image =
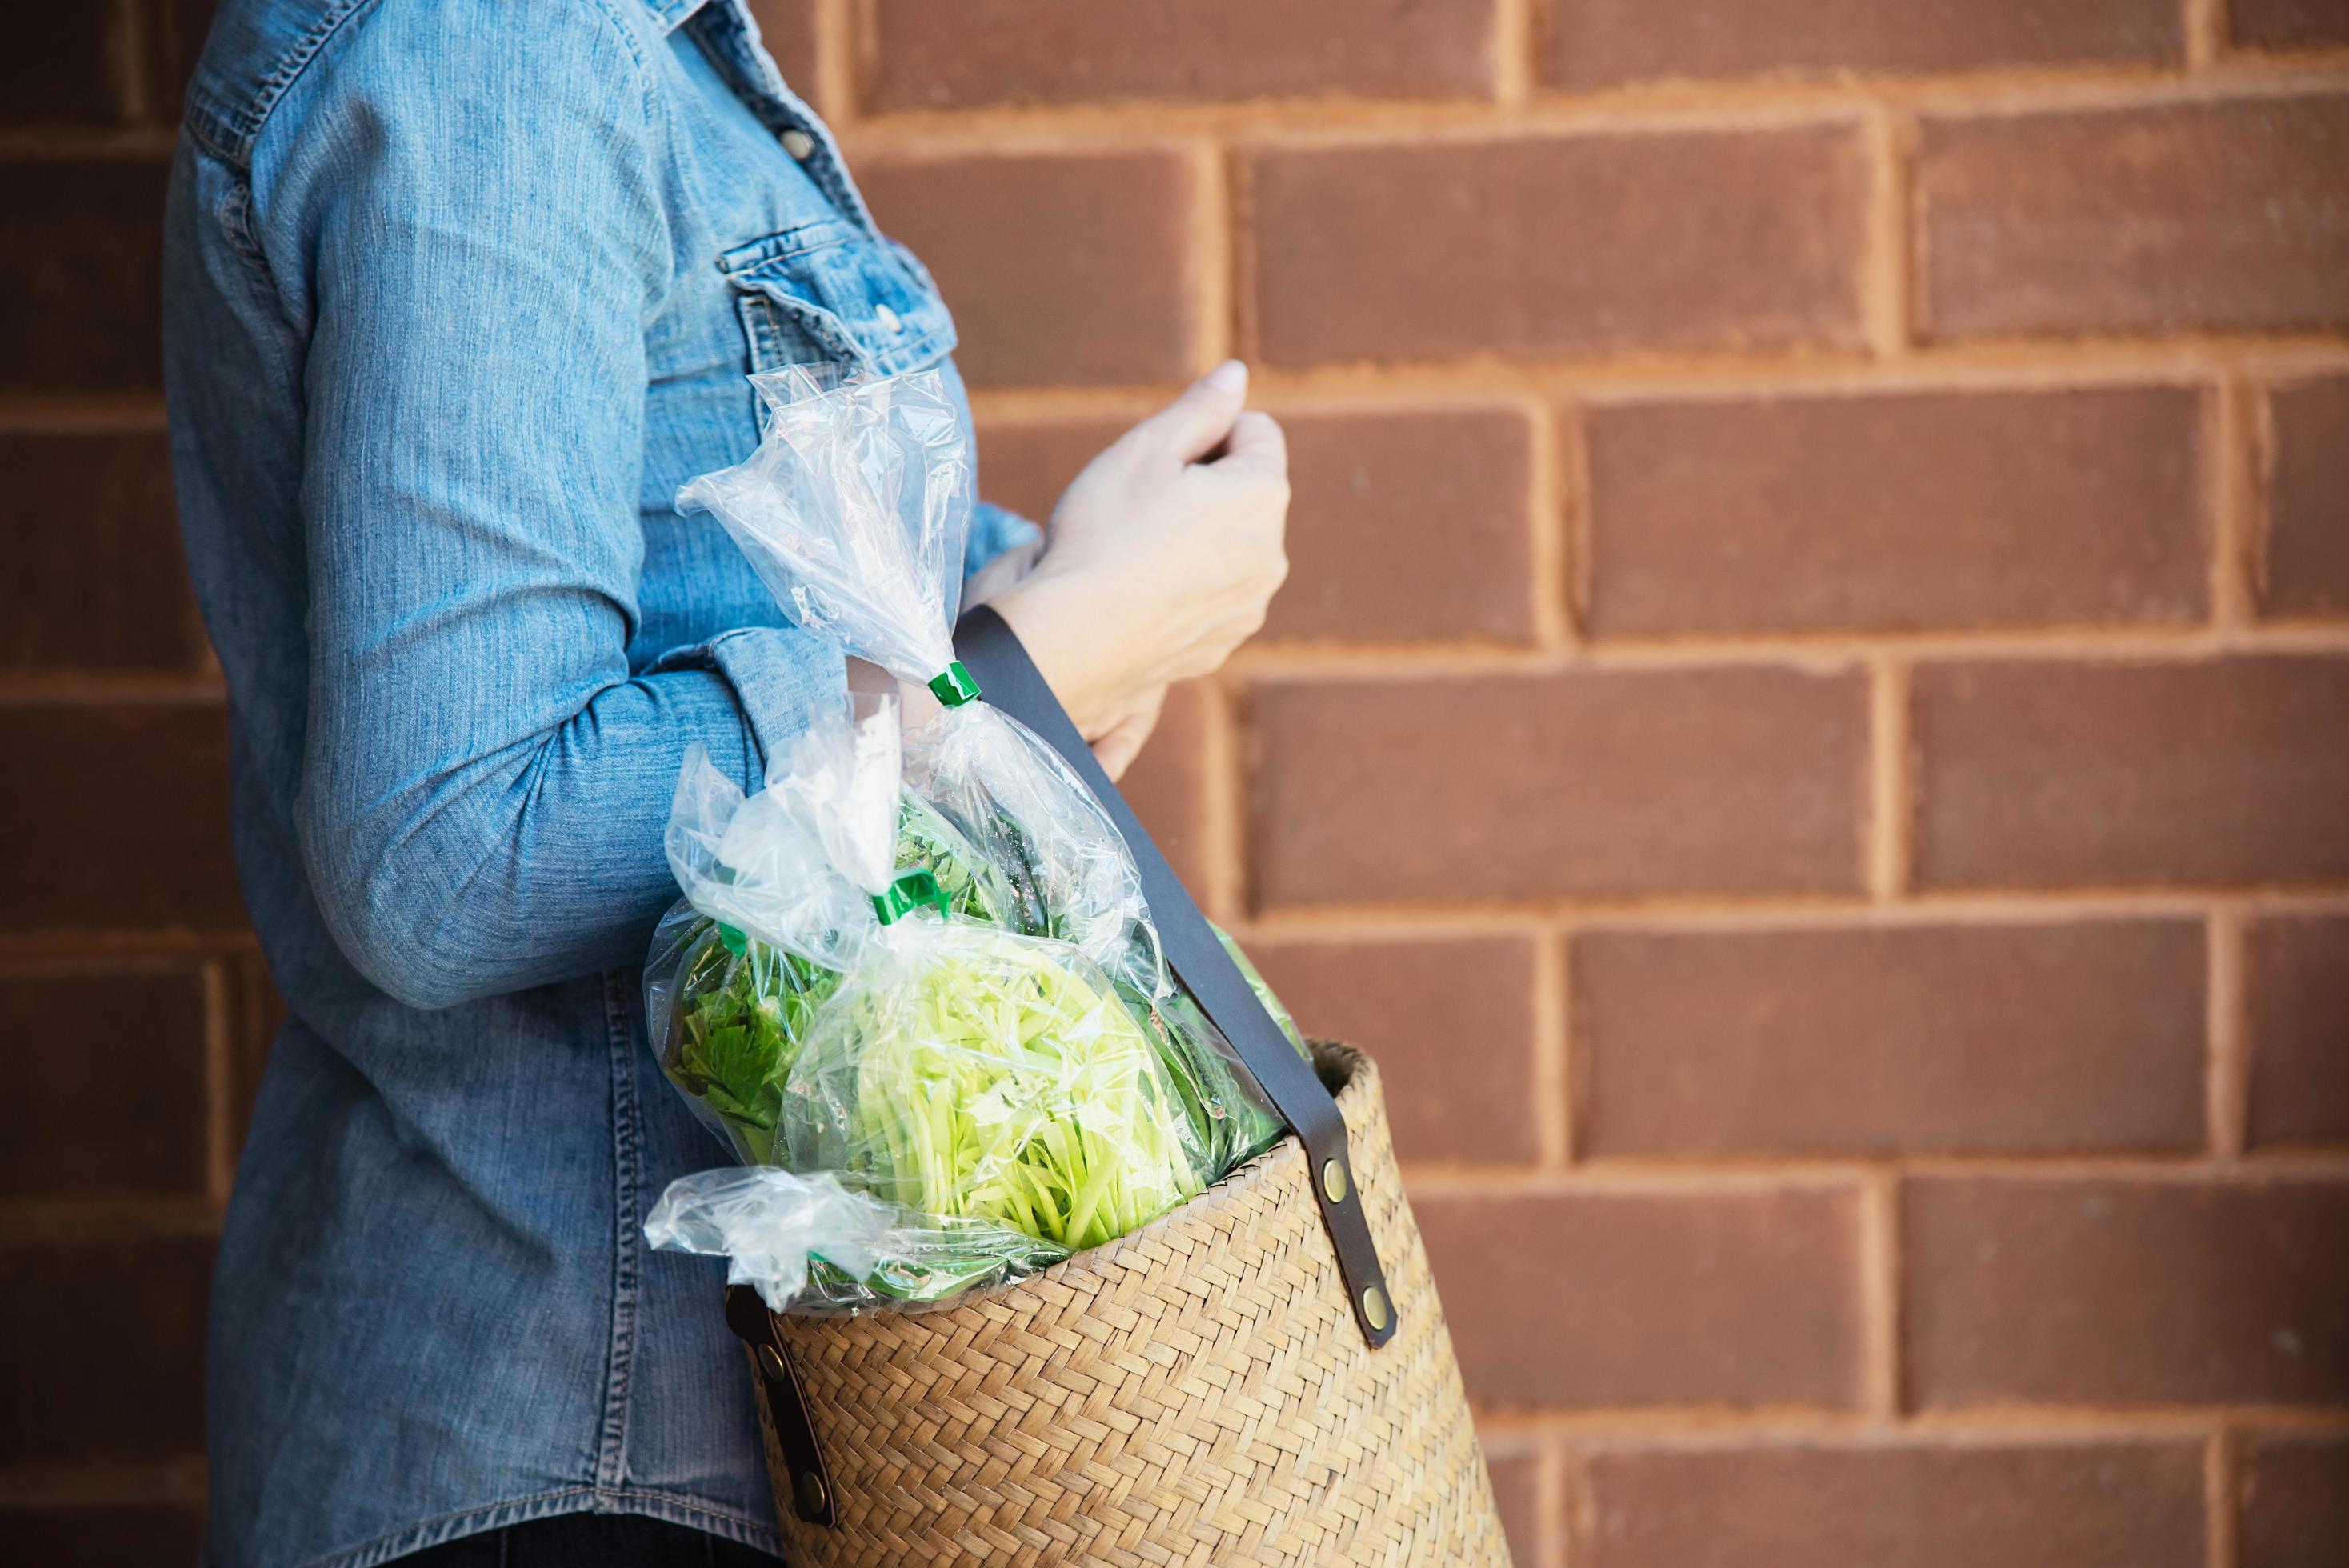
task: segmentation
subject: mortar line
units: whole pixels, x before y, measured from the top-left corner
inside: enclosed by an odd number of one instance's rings
[[[2240,1459],[2237,1434],[2222,1421],[2211,1433],[2205,1447],[2203,1472],[2206,1515],[2206,1549],[2208,1568],[2237,1568],[2240,1552],[2238,1497]]]
[[[1532,1091],[1535,1096],[1537,1166],[1559,1171],[1570,1166],[1577,1156],[1576,1119],[1578,1113],[1578,1056],[1573,1040],[1571,981],[1568,956],[1571,928],[1553,925],[1539,932],[1534,937]]]
[[[1505,108],[1520,108],[1529,101],[1537,75],[1537,24],[1534,10],[1539,0],[1495,0],[1490,9],[1494,68],[1494,101]]]
[[[2039,923],[2077,921],[2204,920],[2211,898],[2227,898],[2263,913],[2333,914],[2349,912],[2349,883],[2303,888],[2253,890],[2236,888],[2184,889],[2141,885],[2093,888],[1920,890],[1894,903],[1878,903],[1859,893],[1805,898],[1791,894],[1752,896],[1694,892],[1670,896],[1592,893],[1443,903],[1406,902],[1277,907],[1254,913],[1250,927],[1280,937],[1410,938],[1518,933],[1541,923],[1566,921],[1613,930],[1703,932],[1838,928],[1909,928],[1974,923]]]
[[[1535,1557],[1541,1568],[1568,1568],[1571,1549],[1585,1488],[1580,1458],[1561,1443],[1547,1438],[1537,1450],[1536,1492],[1538,1522]]]
[[[1862,145],[1867,160],[1868,198],[1860,265],[1862,321],[1872,354],[1880,360],[1896,360],[1907,355],[1912,335],[1912,208],[1910,165],[1915,129],[1908,116],[1889,105],[1873,107],[1862,125]]]
[[[2257,619],[2270,588],[2268,562],[2273,521],[2269,501],[2278,449],[2274,422],[2274,383],[2246,376],[2241,378],[2236,458],[2243,466],[2238,483],[2240,571],[2248,614]]]
[[[1230,317],[1227,328],[1231,353],[1250,363],[1253,395],[1261,397],[1264,390],[1257,362],[1261,357],[1259,325],[1257,319],[1255,291],[1256,259],[1254,229],[1253,182],[1248,163],[1227,146],[1220,151],[1225,167],[1223,189],[1226,208],[1225,229],[1227,245],[1226,293]]]
[[[2349,653],[2349,619],[2272,621],[2237,631],[2199,624],[2023,626],[1980,630],[1788,633],[1607,637],[1561,650],[1465,639],[1346,643],[1288,638],[1245,648],[1234,656],[1233,667],[1266,680],[1424,680],[1467,676],[1553,676],[1581,673],[1776,666],[1819,675],[1862,671],[1878,658],[1899,657],[1917,664],[1949,660],[2186,665],[2232,655]]]
[[[2206,1100],[2207,1133],[2211,1154],[2220,1161],[2240,1161],[2247,1145],[2249,1046],[2247,1028],[2243,911],[2230,900],[2214,903],[2206,923]]]
[[[1760,129],[1861,116],[1878,104],[1923,114],[2001,116],[2077,109],[2156,108],[2335,89],[2349,72],[2349,49],[2231,54],[2206,69],[2141,66],[1841,77],[1824,72],[1807,79],[1640,83],[1571,93],[1534,89],[1521,103],[1491,97],[1400,99],[1333,97],[1203,101],[1162,98],[1124,98],[1059,104],[898,108],[874,115],[861,125],[895,145],[1009,142],[1100,147],[1128,139],[1206,132],[1247,138],[1249,144],[1332,145],[1351,141],[1504,138],[1553,134]]]
[[[2349,1407],[2318,1408],[2268,1406],[2176,1407],[2022,1405],[1917,1413],[1895,1427],[1878,1424],[1863,1411],[1816,1406],[1743,1407],[1694,1405],[1572,1408],[1475,1408],[1478,1433],[1506,1442],[1558,1441],[1578,1452],[1689,1450],[1825,1444],[1846,1449],[1958,1449],[2207,1439],[2214,1421],[2255,1424],[2262,1430],[2321,1437],[2349,1433]]]
[[[1207,873],[1206,905],[1226,927],[1246,912],[1245,782],[1233,689],[1226,676],[1210,676],[1203,684],[1202,770],[1206,844],[1203,856]]]
[[[2207,467],[2203,486],[2208,524],[2210,614],[2214,624],[2223,630],[2240,630],[2257,622],[2255,592],[2258,510],[2256,445],[2258,426],[2251,387],[2240,371],[2222,371],[2204,395],[2203,428]]]
[[[1861,1181],[1857,1200],[1862,1322],[1862,1407],[1867,1413],[1884,1424],[1897,1422],[1901,1413],[1899,1300],[1900,1274],[1898,1171],[1888,1167],[1869,1171]]]
[[[1909,716],[1909,667],[1898,655],[1882,655],[1869,662],[1869,726],[1862,851],[1869,894],[1878,903],[1899,899],[1910,884],[1913,851],[1914,808]]]
[[[2019,338],[1917,344],[1895,362],[1842,351],[1796,349],[1770,354],[1637,351],[1618,355],[1516,359],[1491,353],[1402,362],[1337,362],[1304,367],[1257,365],[1258,393],[1337,407],[1407,406],[1430,397],[1496,402],[1512,397],[1584,399],[1595,404],[1718,401],[1957,390],[2021,394],[2164,385],[2201,386],[2229,367],[2278,380],[2339,374],[2349,367],[2349,335],[2314,333],[2233,340],[2206,333],[2158,337],[2095,337],[2039,341]],[[975,387],[973,400],[986,411],[1072,417],[1120,399],[1154,407],[1178,387],[1173,382],[1031,388]],[[1241,220],[1234,225],[1237,247],[1247,248],[1246,165],[1235,165],[1231,181]],[[0,399],[0,420],[27,407],[27,399]]]
[[[2228,57],[2228,0],[2182,0],[2181,25],[2187,69],[2191,73],[2206,72]]]
[[[1883,1167],[1875,1151],[1864,1150],[1717,1156],[1674,1152],[1633,1156],[1583,1157],[1570,1171],[1518,1163],[1405,1160],[1401,1168],[1413,1192],[1470,1197],[1585,1196],[1620,1193],[1674,1195],[1805,1191],[1829,1194],[1856,1192]],[[2048,1153],[1962,1152],[1909,1157],[1899,1162],[1902,1180],[2028,1180],[2036,1181],[2127,1183],[2144,1186],[2255,1185],[2289,1181],[2336,1183],[2349,1178],[2349,1143],[2322,1150],[2280,1150],[2244,1162],[2221,1160],[2197,1147],[2162,1155],[2132,1149],[2093,1154],[2074,1150]]]
[[[1186,294],[1194,313],[1191,333],[1192,371],[1201,373],[1233,355],[1234,338],[1231,264],[1230,200],[1227,186],[1227,163],[1219,144],[1203,140],[1190,149],[1186,160],[1190,185],[1188,242],[1185,249]]]
[[[149,67],[157,51],[158,41],[150,36],[147,6],[139,0],[111,0],[115,20],[109,65],[115,77],[113,85],[126,121],[135,124],[148,121],[155,105],[150,99],[150,89],[160,85],[150,81]]]
[[[1537,403],[1532,413],[1533,493],[1532,599],[1536,645],[1556,653],[1569,654],[1578,645],[1587,613],[1587,577],[1590,539],[1587,438],[1582,411],[1572,404],[1557,407]]]
[[[864,0],[815,0],[815,89],[822,100],[824,122],[839,131],[853,126],[862,130],[864,62],[871,57],[868,36],[870,23]]]
[[[232,1105],[235,1095],[235,1036],[247,1022],[243,1016],[250,999],[236,994],[242,987],[232,985],[233,958],[218,956],[209,959],[202,968],[205,1011],[204,1063],[207,1194],[216,1208],[224,1208],[230,1195],[236,1156]]]

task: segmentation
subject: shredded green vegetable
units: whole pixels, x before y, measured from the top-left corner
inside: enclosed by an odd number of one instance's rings
[[[1099,1244],[1144,1225],[1205,1187],[1205,1158],[1154,1043],[1093,965],[1065,947],[975,924],[936,925],[918,916],[917,940],[851,976],[816,1023],[786,1109],[781,1151],[794,1169],[851,1171],[874,1196],[926,1214],[991,1222],[1076,1251]]]

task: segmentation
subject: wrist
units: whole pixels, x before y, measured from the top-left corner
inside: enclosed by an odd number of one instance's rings
[[[1010,627],[1081,732],[1090,740],[1105,726],[1102,716],[1112,684],[1103,679],[1102,641],[1087,629],[1086,599],[1079,588],[1046,565],[1004,590],[988,603]]]

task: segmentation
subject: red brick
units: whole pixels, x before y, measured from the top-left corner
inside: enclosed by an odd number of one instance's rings
[[[750,0],[750,10],[758,26],[764,45],[792,90],[822,111],[829,112],[832,107],[822,102],[818,88],[819,26],[817,0]]]
[[[2238,1490],[2241,1568],[2333,1568],[2349,1560],[2349,1440],[2337,1436],[2265,1434],[2246,1439],[2240,1447]]]
[[[1206,751],[1214,693],[1203,683],[1187,683],[1171,689],[1155,731],[1119,786],[1195,899],[1210,897],[1210,780]]]
[[[1903,1568],[2006,1568],[2023,1562],[2075,1568],[2201,1568],[2204,1559],[2202,1457],[2198,1442],[2171,1440],[1950,1447],[1759,1446],[1746,1449],[1654,1449],[1600,1453],[1587,1461],[1589,1504],[1582,1512],[1572,1561],[1580,1568],[1812,1568],[1821,1564],[1899,1564]]]
[[[1704,0],[1550,0],[1543,57],[1547,80],[1564,88],[1596,88],[1643,81],[1749,77],[1958,72],[2012,67],[2180,63],[2184,52],[2180,12],[2166,0],[2074,0],[2054,6],[2038,0],[1911,0],[1891,6],[1876,0],[1744,0],[1728,6]]]
[[[1115,418],[1060,421],[1000,420],[981,417],[978,422],[980,492],[988,500],[1041,523],[1049,521],[1066,488],[1095,456],[1123,434],[1133,421]]]
[[[2349,1181],[2315,1179],[2209,1180],[2052,1177],[1932,1177],[1909,1181],[1902,1197],[1904,1341],[1908,1401],[1919,1410],[2023,1404],[2158,1405],[2189,1403],[2342,1404],[2349,1400]]]
[[[166,170],[162,164],[120,160],[62,162],[0,160],[0,208],[15,220],[0,229],[0,394],[107,392],[157,389],[160,379],[160,229]]]
[[[2165,920],[1670,933],[1593,932],[1576,938],[1569,989],[1584,1087],[1577,1149],[1590,1155],[1696,1157],[2196,1149],[2204,1141],[2204,946],[2199,921]]]
[[[2192,662],[2064,664],[2006,660],[1919,667],[1913,689],[1919,790],[1916,875],[1924,886],[2203,885],[2331,882],[2349,877],[2349,659],[2278,655]]]
[[[14,569],[0,584],[0,666],[26,669],[193,670],[204,661],[204,635],[188,584],[178,528],[165,437],[157,431],[108,434],[0,434],[0,471],[10,475],[11,504],[36,524],[15,531]]]
[[[1262,357],[1278,366],[1497,355],[1515,359],[1679,349],[1718,350],[1864,347],[1858,279],[1868,177],[1855,132],[1839,125],[1738,131],[1557,136],[1259,150],[1247,159],[1256,335]]]
[[[2182,387],[2015,394],[1933,393],[1599,407],[1587,413],[1589,488],[1588,626],[1599,634],[1784,633],[2194,620],[2205,613],[2209,573],[2200,500],[2199,397]]]
[[[2261,611],[2274,616],[2349,616],[2349,378],[2337,377],[2276,387],[2269,394],[2272,443],[2266,479],[2266,511],[2258,574]]]
[[[1541,1536],[1537,1455],[1526,1453],[1497,1454],[1487,1452],[1486,1463],[1499,1513],[1516,1568],[1535,1568],[1539,1562]]]
[[[1934,339],[2044,334],[2144,334],[2194,329],[2262,331],[2323,327],[2349,322],[2349,95],[2332,94],[2205,104],[1928,119],[1922,127],[1918,162],[1921,320]]]
[[[1264,906],[1358,902],[1857,891],[1859,885],[1860,785],[1867,736],[1865,686],[1854,675],[1778,668],[1726,667],[1415,679],[1261,682],[1252,698],[1250,836],[1254,893]]]
[[[160,1236],[134,1240],[15,1243],[0,1249],[0,1380],[10,1391],[0,1406],[0,1464],[60,1466],[92,1460],[150,1461],[200,1454],[203,1442],[201,1378],[212,1243],[205,1238]]]
[[[1272,604],[1264,637],[1366,643],[1459,639],[1523,643],[1533,635],[1532,433],[1523,415],[1511,408],[1474,406],[1393,412],[1293,411],[1274,407],[1288,435],[1293,495],[1287,540],[1290,575]],[[1125,430],[1128,421],[1092,419],[1069,422],[983,421],[980,427],[982,491],[989,499],[1040,520],[1048,517],[1068,484],[1091,459]]]
[[[1194,181],[1181,153],[1142,151],[867,161],[859,168],[860,179],[883,223],[920,255],[938,280],[961,332],[960,366],[974,383],[1010,386],[1172,382],[1205,367],[1193,349],[1199,324],[1187,257]]]
[[[2226,8],[2231,38],[2238,46],[2265,49],[2332,48],[2349,46],[2349,10],[2337,0],[2229,0]]]
[[[1096,0],[878,0],[874,17],[874,44],[865,74],[865,104],[875,110],[967,108],[1004,103],[1061,103],[1112,99],[1232,100],[1262,98],[1485,98],[1495,89],[1494,0],[1425,0],[1364,5],[1357,0],[1292,0],[1270,6],[1249,0],[1186,0],[1185,5],[1103,5]]]
[[[0,1195],[76,1198],[121,1194],[202,1195],[207,1179],[206,997],[202,972],[190,964],[137,966],[81,965],[43,973],[0,973],[0,1104],[9,1108],[10,1135],[0,1142]]]
[[[1534,1081],[1534,944],[1523,937],[1492,936],[1444,940],[1328,942],[1251,940],[1248,951],[1308,1034],[1345,1040],[1367,1051],[1380,1066],[1397,1151],[1405,1160],[1532,1162],[1539,1153]]]
[[[76,1564],[79,1568],[148,1568],[196,1562],[204,1522],[202,1508],[192,1503],[140,1503],[137,1504],[71,1504],[0,1509],[0,1533],[21,1562],[36,1564]]]
[[[0,882],[0,931],[140,930],[171,927],[234,930],[245,923],[229,847],[226,724],[218,704],[126,702],[107,706],[13,705],[1,712],[11,743],[0,756],[0,862],[11,870]]]
[[[1860,1396],[1860,1325],[1854,1207],[1849,1192],[1822,1188],[1654,1194],[1547,1192],[1511,1196],[1414,1195],[1413,1200],[1471,1398],[1493,1407],[1793,1406],[1851,1408]]]
[[[78,4],[23,8],[10,19],[10,46],[0,54],[0,126],[119,123],[125,117],[130,44],[122,5],[117,0],[80,0]]]
[[[2256,1145],[2349,1141],[2349,916],[2277,916],[2253,919],[2245,934],[2246,1006],[2250,1060],[2249,1138]]]
[[[1291,573],[1273,603],[1263,634],[1268,637],[1359,642],[1462,638],[1523,643],[1533,637],[1532,435],[1524,415],[1511,409],[1467,407],[1373,414],[1284,413],[1290,456],[1293,497],[1287,542]]]

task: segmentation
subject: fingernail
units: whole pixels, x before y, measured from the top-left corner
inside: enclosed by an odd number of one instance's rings
[[[1205,383],[1219,391],[1229,393],[1244,392],[1247,385],[1249,374],[1247,366],[1241,360],[1230,359],[1218,366],[1203,378]]]

